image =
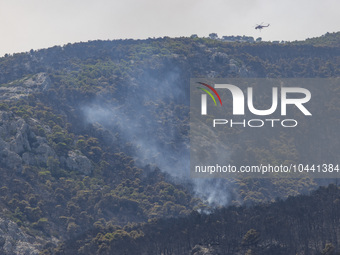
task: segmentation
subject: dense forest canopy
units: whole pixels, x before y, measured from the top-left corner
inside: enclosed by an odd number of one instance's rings
[[[2,231],[7,233],[11,226],[16,226],[17,234],[3,237],[1,252],[9,254],[25,250],[34,254],[38,249],[47,254],[96,254],[113,254],[113,249],[119,254],[184,254],[195,249],[197,255],[200,250],[210,249],[211,254],[233,254],[246,251],[263,254],[289,254],[294,249],[295,254],[318,254],[326,249],[339,251],[338,243],[339,219],[338,209],[339,189],[334,185],[320,189],[309,197],[288,198],[284,203],[281,199],[311,192],[321,185],[328,185],[332,180],[311,179],[307,176],[299,179],[247,179],[194,181],[185,177],[188,164],[189,103],[188,98],[190,77],[315,78],[340,77],[340,63],[339,32],[300,42],[274,44],[269,42],[244,43],[236,42],[231,43],[205,38],[163,38],[138,40],[92,41],[9,55],[0,59],[0,184]],[[288,156],[298,157],[298,141],[291,139],[288,144],[283,136],[274,141],[270,136],[260,149],[250,142],[238,147],[239,154],[249,158],[279,160]],[[280,217],[266,215],[268,225],[261,225],[257,221],[266,209],[274,215],[287,215]],[[273,151],[269,144],[283,144]],[[293,231],[289,240],[285,231]],[[218,248],[222,247],[225,253],[218,253]],[[282,224],[295,229],[281,228]],[[259,203],[258,207],[245,207]],[[207,235],[201,237],[202,228]],[[299,235],[298,243],[292,241]],[[275,204],[263,204],[278,200]],[[166,240],[174,240],[168,246]],[[286,211],[293,214],[288,218]]]

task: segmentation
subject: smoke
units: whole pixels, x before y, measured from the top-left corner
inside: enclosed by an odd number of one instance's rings
[[[225,179],[202,179],[194,178],[193,181],[195,189],[196,194],[202,199],[207,202],[212,206],[225,206],[229,204],[232,198],[232,196],[230,192],[230,187],[232,184]]]
[[[84,114],[85,114],[87,122],[93,124],[98,123],[107,129],[112,131],[111,133],[113,137],[115,132],[119,134],[119,138],[113,138],[115,143],[121,143],[120,146],[124,148],[124,144],[132,144],[133,150],[129,152],[133,154],[136,162],[141,166],[147,164],[157,165],[159,168],[175,177],[180,177],[187,172],[181,170],[186,168],[188,154],[187,147],[187,142],[176,143],[174,127],[164,127],[163,121],[157,118],[149,119],[150,114],[147,112],[142,112],[145,107],[139,106],[133,116],[129,115],[124,107],[117,105],[103,105],[97,101],[82,108]],[[163,132],[166,132],[167,136],[165,137]]]
[[[186,182],[190,179],[189,124],[189,97],[188,88],[189,82],[183,78],[177,68],[169,71],[165,71],[160,75],[153,72],[144,72],[139,77],[129,80],[123,87],[117,88],[117,95],[113,95],[114,98],[106,98],[102,96],[98,97],[95,101],[81,107],[83,113],[87,122],[91,124],[98,123],[111,132],[113,140],[121,146],[128,144],[133,148],[128,154],[134,157],[137,164],[142,167],[146,165],[154,165],[176,179]],[[194,185],[194,192],[200,197],[212,205],[227,205],[230,199],[225,180],[216,180],[192,179],[190,180]],[[118,138],[114,135],[118,133]]]

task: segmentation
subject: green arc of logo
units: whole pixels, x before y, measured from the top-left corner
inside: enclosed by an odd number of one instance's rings
[[[215,99],[211,93],[207,90],[203,88],[197,87],[197,88],[202,90],[208,94],[213,100],[215,104],[216,107],[217,105],[216,100]]]

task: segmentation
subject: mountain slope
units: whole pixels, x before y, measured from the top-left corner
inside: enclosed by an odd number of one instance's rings
[[[158,39],[136,40],[96,41],[74,44],[7,56],[0,59],[0,175],[1,216],[14,222],[26,233],[36,238],[35,246],[40,250],[44,245],[53,247],[59,242],[75,238],[90,230],[104,229],[109,226],[123,226],[131,222],[144,222],[155,218],[186,216],[193,210],[207,210],[208,206],[272,201],[277,197],[286,197],[308,192],[316,188],[318,182],[308,178],[297,180],[212,180],[201,184],[188,180],[188,102],[190,77],[338,77],[340,72],[340,49],[336,47],[285,44],[281,45],[267,43],[255,44],[226,43],[202,38],[162,38]],[[252,156],[256,149],[242,147],[241,155]],[[279,160],[279,155],[269,149],[270,156]]]
[[[340,32],[336,32],[332,33],[327,33],[323,35],[320,37],[309,38],[304,41],[300,42],[297,43],[299,43],[307,45],[320,46],[339,47],[340,45]]]
[[[335,254],[335,250],[339,250],[338,244],[339,236],[339,224],[334,224],[340,220],[340,188],[334,185],[330,185],[326,188],[321,188],[307,196],[290,197],[285,201],[280,200],[269,204],[261,204],[250,207],[233,207],[218,209],[209,214],[199,214],[195,212],[185,217],[150,221],[142,224],[129,225],[122,228],[115,226],[111,226],[104,229],[97,229],[83,235],[77,239],[73,239],[54,250],[54,254],[132,254],[136,255],[143,254],[175,254],[179,255],[190,254],[283,254],[287,255],[294,254]],[[46,249],[46,255],[50,253]]]

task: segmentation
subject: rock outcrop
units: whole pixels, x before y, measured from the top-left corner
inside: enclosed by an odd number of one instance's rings
[[[69,151],[67,157],[62,156],[58,156],[54,149],[50,146],[46,137],[37,136],[32,130],[31,124],[39,124],[38,120],[31,119],[27,122],[23,119],[14,115],[13,113],[5,111],[0,111],[0,166],[11,170],[20,172],[24,165],[42,166],[44,167],[48,166],[47,162],[49,158],[53,158],[62,163],[61,167],[87,175],[91,174],[93,167],[91,161],[79,151]]]
[[[76,150],[77,151],[69,151],[68,153],[68,157],[66,160],[66,165],[70,170],[74,170],[78,172],[80,172],[86,175],[87,175],[91,174],[92,170],[92,165],[90,161],[87,157],[80,154],[80,151]]]
[[[10,220],[6,219],[0,217],[0,254],[9,255],[38,255],[39,251],[38,249],[40,245],[38,242],[35,242],[34,238],[30,237],[21,230],[16,223]]]
[[[0,100],[14,100],[27,97],[29,94],[46,91],[50,88],[51,81],[48,76],[44,73],[39,73],[29,78],[27,78],[20,80],[14,81],[10,83],[0,86]]]

